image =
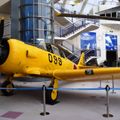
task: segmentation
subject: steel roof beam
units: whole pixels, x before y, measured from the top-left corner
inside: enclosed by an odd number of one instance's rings
[[[80,14],[82,14],[88,1],[89,0],[84,0],[83,3],[82,8],[81,6]]]

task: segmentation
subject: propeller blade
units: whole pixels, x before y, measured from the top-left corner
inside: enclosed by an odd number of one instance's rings
[[[0,26],[0,41],[3,37],[4,33],[4,19],[1,19]]]

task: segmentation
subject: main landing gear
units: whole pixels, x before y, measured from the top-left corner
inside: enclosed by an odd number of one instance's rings
[[[49,87],[47,88],[55,88],[52,90],[53,89],[49,90],[46,90],[46,104],[48,104],[53,105],[57,103],[58,95],[58,89],[57,91],[58,85],[58,80],[54,79],[54,81],[53,79]]]
[[[14,88],[14,86],[11,80],[11,78],[8,78],[7,80],[2,83],[1,87],[4,88]],[[6,90],[1,90],[2,94],[6,96],[10,96],[14,94],[14,90],[8,89],[4,89]]]
[[[57,79],[53,79],[51,82],[50,86],[47,88],[54,88],[52,89],[47,89],[46,92],[46,103],[52,105],[56,104],[57,103],[58,95],[58,89],[57,91],[58,85],[58,80]],[[5,81],[3,82],[1,86],[2,88],[6,88],[7,89],[1,90],[2,94],[6,96],[10,96],[14,94],[14,90],[8,89],[7,88],[14,88],[14,86],[10,77]]]

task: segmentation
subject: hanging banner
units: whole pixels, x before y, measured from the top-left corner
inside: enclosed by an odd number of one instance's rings
[[[117,35],[105,34],[105,38],[106,46],[106,50],[111,51],[116,51],[117,49]]]
[[[94,50],[96,49],[96,33],[94,32],[85,32],[87,33],[82,33],[81,36],[81,49],[84,50],[91,50],[89,49]]]

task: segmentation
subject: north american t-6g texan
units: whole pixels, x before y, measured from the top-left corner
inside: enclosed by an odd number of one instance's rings
[[[58,52],[56,47],[52,45],[46,45],[47,50],[31,45],[27,44],[19,40],[3,38],[3,36],[4,20],[1,20],[0,27],[1,31],[0,32],[0,42],[1,40],[0,47],[0,72],[7,75],[8,79],[3,82],[1,86],[1,87],[6,88],[12,88],[14,87],[13,82],[14,78],[20,76],[28,76],[40,77],[49,78],[51,81],[49,87],[55,88],[58,88],[59,80],[67,81],[71,81],[75,82],[80,81],[91,81],[102,80],[111,79],[113,75],[114,78],[119,78],[120,76],[120,69],[119,67],[105,68],[93,67],[89,66],[85,66],[84,61],[84,54],[81,54],[80,60],[79,60],[78,64],[76,64],[71,61],[61,54],[61,52]],[[58,90],[56,89],[52,89],[54,90],[47,90],[46,93],[46,102],[49,104],[55,104],[58,97]],[[2,93],[7,96],[11,95],[15,92],[14,91],[9,89],[3,90],[2,89]],[[51,48],[54,47],[54,50]]]

